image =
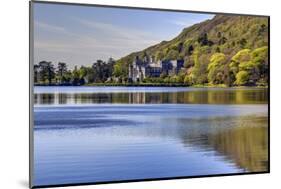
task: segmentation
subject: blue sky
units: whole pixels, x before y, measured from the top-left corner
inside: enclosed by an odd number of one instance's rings
[[[184,28],[213,17],[215,15],[207,14],[189,13],[128,9],[114,8],[92,7],[55,4],[45,4],[35,3],[34,10],[34,59],[36,64],[42,60],[52,61],[53,63],[62,62],[66,62],[72,69],[74,65],[90,65],[98,59],[106,60],[110,57],[118,59],[133,52],[138,51],[165,40],[169,40],[177,36]]]

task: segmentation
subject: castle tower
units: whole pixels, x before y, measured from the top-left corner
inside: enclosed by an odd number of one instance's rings
[[[155,59],[154,61],[154,56],[151,55],[150,58],[150,63],[154,63]]]
[[[129,80],[133,78],[133,65],[131,63],[129,66],[129,77],[128,75]]]

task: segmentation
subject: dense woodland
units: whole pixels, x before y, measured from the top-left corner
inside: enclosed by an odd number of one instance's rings
[[[98,83],[113,82],[111,78],[113,74],[113,66],[116,62],[111,58],[106,62],[101,60],[97,60],[92,66],[83,66],[79,67],[75,66],[74,69],[68,69],[68,65],[63,62],[59,62],[56,66],[51,62],[46,61],[42,61],[34,65],[34,83],[38,85],[83,85],[93,83]]]
[[[142,83],[173,84],[182,84],[190,86],[195,85],[212,85],[235,86],[268,86],[269,59],[268,54],[268,19],[264,17],[236,16],[228,16],[218,15],[211,19],[184,29],[178,36],[169,41],[163,41],[142,51],[133,53],[116,61],[111,58],[107,61],[98,60],[88,67],[84,66],[70,70],[66,63],[59,62],[56,66],[52,62],[42,61],[34,65],[34,80],[35,84],[50,85],[82,85],[102,83],[117,84],[126,84],[128,81],[128,68],[136,56],[143,57],[146,53],[152,56],[157,60],[165,60],[184,59],[185,62],[184,67],[177,75],[163,76],[156,78],[146,78]]]

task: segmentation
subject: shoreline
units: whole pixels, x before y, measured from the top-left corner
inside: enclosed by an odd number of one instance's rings
[[[113,83],[93,83],[95,84],[77,85],[66,85],[54,84],[50,85],[42,84],[35,84],[32,86],[48,87],[52,87],[50,86],[57,87],[178,87],[197,88],[270,88],[267,86],[235,86],[217,85],[194,85],[178,84],[170,83],[172,84],[154,83],[142,83],[128,84],[130,83],[123,84],[117,83],[119,84]]]

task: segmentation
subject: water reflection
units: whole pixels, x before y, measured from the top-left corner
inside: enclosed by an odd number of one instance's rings
[[[191,145],[200,148],[205,151],[210,150],[215,150],[218,155],[224,156],[228,161],[232,161],[238,166],[248,172],[255,172],[268,171],[268,121],[267,117],[261,117],[252,116],[248,117],[244,117],[230,118],[225,119],[218,118],[205,120],[201,120],[210,126],[205,128],[206,131],[202,133],[199,128],[195,128],[191,131],[187,131],[181,130],[181,135],[183,143],[187,146]]]
[[[34,97],[35,102],[34,113],[34,167],[35,181],[36,185],[92,182],[135,179],[206,175],[268,171],[268,120],[267,89],[233,89],[229,90],[215,89],[210,90],[194,89],[179,89],[154,88],[142,90],[118,89],[117,91],[109,92],[113,88],[96,88],[92,92],[92,88],[79,88],[74,92],[67,88],[60,88],[55,91],[51,88],[46,89],[35,92]]]
[[[58,93],[35,93],[34,98],[35,104],[82,104],[105,103],[112,103],[135,104],[159,104],[168,103],[183,104],[181,103],[190,104],[263,104],[267,103],[268,96],[267,89],[257,89],[241,90],[198,90],[174,92],[165,92],[165,90],[162,92],[129,92],[107,93],[63,93],[63,91]]]
[[[241,128],[237,128],[224,132],[219,133],[210,137],[209,141],[211,146],[213,146],[216,151],[225,155],[234,160],[237,165],[245,169],[249,172],[253,172],[268,171],[268,131],[267,127],[243,127]]]

